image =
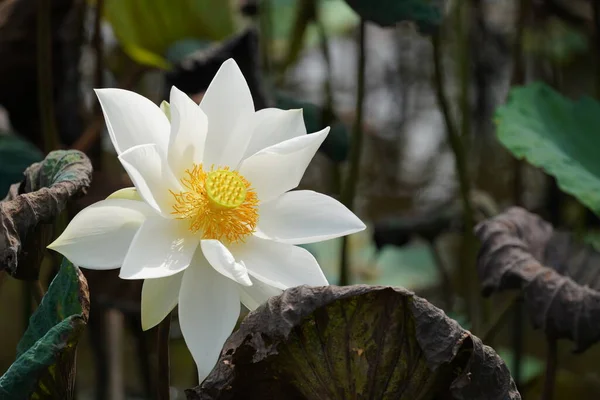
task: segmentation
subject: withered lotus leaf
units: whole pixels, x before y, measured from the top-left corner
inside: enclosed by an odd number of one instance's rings
[[[514,207],[493,218],[479,224],[476,228],[476,234],[482,243],[478,259],[478,271],[483,287],[483,294],[487,296],[494,292],[514,289],[522,291],[525,304],[532,323],[535,328],[542,328],[550,337],[571,339],[575,344],[574,352],[582,352],[600,339],[600,255],[592,246],[575,241],[571,234],[554,230],[551,225],[538,216],[520,208]]]
[[[279,296],[273,297],[248,316],[226,342],[217,365],[201,385],[187,391],[188,399],[406,399],[457,399],[516,400],[520,396],[505,364],[493,350],[425,300],[402,288],[357,285],[345,287],[298,287],[289,289]]]
[[[11,186],[8,194],[4,200],[0,201],[0,268],[5,270],[14,277],[27,280],[37,280],[39,263],[41,259],[42,250],[48,244],[50,227],[47,223],[51,223],[65,208],[70,199],[85,194],[91,182],[92,166],[86,155],[76,150],[61,150],[51,152],[43,161],[31,165],[24,173],[24,180]]]

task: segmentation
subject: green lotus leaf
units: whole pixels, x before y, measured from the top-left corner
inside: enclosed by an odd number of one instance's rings
[[[430,34],[434,32],[441,23],[443,15],[444,0],[346,0],[349,5],[363,18],[376,23],[382,26],[394,26],[396,23],[404,21],[414,21],[423,33]]]
[[[179,41],[193,39],[216,41],[224,39],[235,32],[234,16],[232,7],[233,3],[229,1],[199,0],[151,0],[106,0],[105,5],[105,16],[126,53],[137,62],[149,66],[167,69],[170,65],[166,58],[170,46]]]
[[[498,109],[496,115],[497,135],[502,144],[519,159],[525,159],[530,163],[545,170],[549,174],[555,177],[560,189],[574,196],[596,213],[600,215],[600,163],[596,152],[600,146],[600,135],[597,130],[600,125],[600,103],[590,97],[584,97],[577,101],[573,101],[564,97],[545,84],[534,83],[523,87],[518,87],[511,90],[508,103]]]
[[[3,197],[9,189],[10,185],[22,179],[23,173],[28,166],[43,159],[43,154],[36,146],[24,139],[16,135],[0,133],[0,197]]]
[[[60,269],[39,306],[30,319],[28,328],[17,347],[17,359],[0,379],[0,398],[5,400],[42,399],[70,400],[74,398],[75,374],[75,363],[77,344],[88,320],[89,310],[89,293],[86,279],[77,267],[64,258]]]

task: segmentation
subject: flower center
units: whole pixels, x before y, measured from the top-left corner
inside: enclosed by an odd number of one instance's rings
[[[223,169],[209,172],[206,177],[205,182],[206,194],[215,206],[230,209],[240,206],[246,198],[247,194],[247,189],[243,178],[238,173]]]
[[[189,231],[202,233],[202,239],[214,239],[231,243],[244,241],[246,237],[254,232],[258,218],[258,197],[248,181],[236,171],[232,171],[226,167],[205,171],[200,163],[190,170],[186,170],[186,176],[180,180],[185,190],[178,193],[170,192],[174,196],[173,213],[177,219],[189,220],[190,224]]]

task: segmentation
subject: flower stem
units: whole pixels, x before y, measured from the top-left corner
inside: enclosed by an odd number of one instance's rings
[[[513,68],[511,80],[511,86],[523,85],[526,79],[525,72],[525,63],[523,47],[523,39],[526,23],[528,19],[528,12],[530,7],[529,0],[520,0],[518,14],[516,30],[516,35],[513,50]],[[521,296],[515,303],[512,328],[513,376],[517,388],[521,387],[521,376],[523,352],[524,332],[523,320],[524,318],[523,301]],[[524,204],[523,161],[514,157],[513,164],[513,203],[517,206],[523,206]]]
[[[104,50],[102,34],[102,18],[104,10],[104,0],[96,0],[96,6],[94,18],[94,32],[92,40],[93,45],[96,57],[95,64],[94,86],[97,88],[103,88],[104,86],[103,78],[104,68]],[[99,109],[99,102],[95,102],[94,108]]]
[[[454,307],[453,302],[454,292],[451,278],[445,267],[444,261],[437,247],[434,239],[428,240],[430,249],[438,269],[439,275],[442,281],[442,296],[444,303],[444,308],[446,312],[452,311]]]
[[[171,319],[171,313],[169,313],[161,323],[157,326],[157,352],[158,358],[157,379],[158,391],[157,389],[158,400],[169,400],[170,396],[170,369],[169,346]]]
[[[259,4],[259,9],[258,22],[260,35],[260,39],[259,43],[260,47],[261,64],[266,76],[270,78],[273,71],[273,63],[271,57],[271,52],[273,33],[272,8],[272,0],[262,0]]]
[[[330,125],[334,118],[332,79],[332,73],[330,51],[329,41],[326,33],[324,25],[319,15],[317,15],[314,21],[318,31],[320,40],[320,47],[322,55],[326,65],[326,78],[323,84],[324,97],[325,97],[323,111],[321,118],[322,125]]]
[[[93,35],[91,41],[95,56],[94,78],[93,83],[95,89],[104,88],[104,48],[102,32],[102,20],[104,13],[104,0],[96,0],[93,27]],[[102,170],[102,156],[101,151],[102,139],[101,135],[97,135],[92,143],[90,143],[90,148],[86,152],[92,163],[95,172]],[[94,101],[88,121],[93,121],[102,115],[102,113],[99,101]],[[103,126],[102,122],[94,122],[99,131]]]
[[[557,367],[557,342],[555,338],[551,336],[547,336],[547,351],[545,379],[542,393],[541,400],[553,400],[554,396],[555,382]]]
[[[358,45],[357,88],[355,114],[355,119],[352,134],[352,140],[350,148],[350,169],[345,183],[342,188],[341,201],[348,209],[352,210],[353,206],[356,189],[358,183],[360,168],[360,159],[362,151],[362,142],[363,108],[365,89],[365,66],[366,62],[365,51],[365,42],[366,30],[365,21],[361,18],[359,29]],[[342,241],[340,263],[340,276],[339,283],[341,286],[348,285],[350,281],[347,256],[348,240],[347,236],[343,236]]]
[[[471,67],[470,40],[469,27],[470,29],[471,0],[465,0],[457,4],[456,17],[456,21],[458,38],[458,56],[459,68],[458,75],[460,86],[459,102],[461,114],[461,135],[466,143],[469,139],[471,127],[470,86]]]
[[[37,306],[39,306],[45,294],[45,291],[39,279],[29,283],[30,290],[33,297],[35,301]]]
[[[509,298],[499,307],[495,307],[495,311],[493,314],[492,319],[484,329],[478,335],[484,343],[490,345],[498,331],[509,315],[511,315],[511,312],[514,308],[515,303],[520,299],[520,293],[515,293]]]
[[[22,295],[21,301],[22,307],[21,311],[22,313],[23,329],[20,335],[23,335],[27,329],[29,323],[29,319],[31,315],[33,307],[33,299],[30,282],[22,281],[22,288],[21,297]]]
[[[592,2],[595,33],[594,37],[596,49],[596,98],[600,100],[600,37],[600,2],[596,1]]]
[[[40,115],[40,119],[43,135],[43,146],[46,153],[59,148],[59,140],[55,123],[54,112],[53,87],[52,66],[52,34],[50,22],[51,16],[51,0],[37,0],[37,68],[38,102]]]
[[[104,323],[107,328],[106,334],[104,339],[107,352],[107,368],[108,372],[107,381],[107,386],[108,398],[112,400],[125,400],[124,359],[124,336],[124,314],[115,308],[108,308],[104,315]]]
[[[518,14],[516,30],[516,35],[513,50],[513,67],[511,81],[511,87],[525,84],[525,64],[523,46],[523,39],[526,23],[528,19],[528,12],[530,7],[529,0],[520,0]],[[524,189],[523,180],[523,161],[519,159],[515,158],[513,162],[513,201],[514,205],[523,206],[523,193]]]
[[[469,116],[468,101],[463,111],[463,132],[460,134],[452,118],[448,101],[444,89],[444,79],[443,75],[440,34],[435,34],[432,39],[433,47],[434,69],[435,88],[438,102],[444,117],[448,140],[455,157],[455,167],[459,182],[460,195],[463,205],[464,241],[465,257],[461,263],[463,267],[461,275],[465,284],[464,290],[468,297],[468,304],[471,308],[470,315],[474,332],[480,329],[479,312],[479,297],[477,279],[473,274],[476,257],[477,243],[474,234],[474,226],[473,207],[470,194],[470,181],[465,147],[463,142],[469,138],[470,124],[464,122]]]
[[[524,305],[522,296],[519,296],[515,303],[513,315],[512,334],[512,340],[513,362],[512,368],[514,381],[518,389],[521,389],[522,363],[524,348],[523,349],[524,341]]]
[[[324,99],[324,104],[321,115],[321,126],[329,126],[335,120],[333,101],[332,76],[332,72],[329,41],[323,24],[319,15],[317,15],[314,22],[317,28],[319,34],[321,51],[326,67],[326,77],[323,84]],[[333,162],[331,170],[331,192],[335,194],[339,195],[341,191],[341,170],[339,162]]]

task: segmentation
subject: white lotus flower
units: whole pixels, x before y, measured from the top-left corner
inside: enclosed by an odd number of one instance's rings
[[[221,66],[199,106],[173,86],[170,95],[170,119],[151,101],[135,93],[117,89],[101,89],[96,91],[102,107],[110,136],[119,158],[135,186],[118,192],[80,212],[56,241],[49,246],[81,267],[100,270],[119,268],[122,279],[145,279],[142,292],[142,323],[144,330],[156,326],[178,303],[181,331],[198,367],[201,382],[215,365],[223,344],[233,329],[240,312],[240,301],[251,310],[285,288],[301,285],[328,285],[327,281],[314,257],[306,250],[294,245],[326,240],[363,230],[365,226],[354,214],[333,198],[311,191],[294,191],[315,153],[327,135],[329,128],[312,134],[306,133],[301,110],[287,111],[271,108],[256,112],[248,86],[236,63],[230,59]]]

